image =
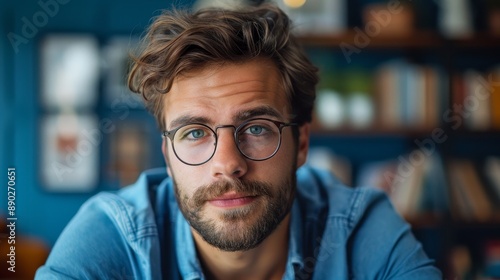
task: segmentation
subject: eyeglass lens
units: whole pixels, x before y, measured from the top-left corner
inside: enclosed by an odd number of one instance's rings
[[[263,160],[273,156],[280,144],[280,130],[275,123],[269,120],[257,119],[239,126],[235,132],[237,146],[241,153],[248,158],[255,160]],[[200,164],[209,160],[215,152],[217,139],[216,132],[206,125],[200,124],[189,124],[177,130],[173,139],[173,145],[174,151],[179,159],[188,164]]]

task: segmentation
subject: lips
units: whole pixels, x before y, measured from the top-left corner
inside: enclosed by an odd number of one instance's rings
[[[212,205],[219,207],[227,208],[228,207],[236,207],[245,205],[250,203],[254,201],[257,197],[258,196],[252,195],[242,194],[240,193],[230,192],[223,195],[210,200],[208,202]]]

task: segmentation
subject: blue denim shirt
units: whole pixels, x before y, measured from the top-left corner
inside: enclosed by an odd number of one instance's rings
[[[182,215],[175,200],[172,182],[163,169],[156,169],[143,173],[136,183],[115,193],[100,193],[86,202],[65,229],[54,246],[46,263],[37,272],[36,279],[204,279],[189,225]],[[409,225],[397,215],[386,196],[373,188],[349,188],[342,185],[327,172],[303,166],[297,172],[297,189],[296,198],[292,207],[288,259],[284,279],[441,279],[441,275],[412,234]]]

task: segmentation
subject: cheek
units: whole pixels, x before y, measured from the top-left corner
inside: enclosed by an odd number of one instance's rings
[[[290,137],[290,142],[282,142],[281,146],[276,155],[270,159],[266,161],[262,162],[255,162],[254,166],[257,170],[257,174],[262,180],[270,182],[282,182],[283,178],[289,177],[292,172],[295,172],[296,160],[296,150],[293,142]]]
[[[290,166],[294,168],[296,164],[297,154],[297,149],[296,144],[293,138],[291,131],[287,131],[287,133],[283,135],[283,137],[280,149],[277,154],[278,157],[284,166]]]
[[[181,191],[185,194],[191,195],[196,187],[196,186],[192,184],[196,181],[193,177],[195,177],[197,173],[193,172],[189,172],[184,168],[180,168],[174,164],[174,166],[172,166],[171,171],[177,187],[181,188]]]
[[[170,166],[170,171],[175,183],[177,188],[179,188],[181,193],[188,196],[188,197],[192,197],[193,193],[203,184],[203,176],[199,174],[203,174],[201,171],[197,170],[200,167],[194,167],[188,166],[177,160],[177,158],[169,158]]]
[[[172,176],[174,180],[182,185],[186,185],[185,182],[186,178],[189,178],[195,175],[195,172],[191,171],[189,166],[179,161],[172,149],[171,145],[168,145],[168,149],[166,151],[166,160],[170,170]]]

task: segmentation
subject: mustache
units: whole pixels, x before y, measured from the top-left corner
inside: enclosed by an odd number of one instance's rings
[[[192,198],[192,202],[194,207],[200,207],[207,201],[212,200],[228,192],[233,191],[237,193],[242,193],[249,196],[264,196],[273,197],[273,193],[271,192],[272,186],[268,183],[257,181],[247,181],[235,180],[233,181],[225,181],[215,182],[211,184],[200,187],[194,194]]]

